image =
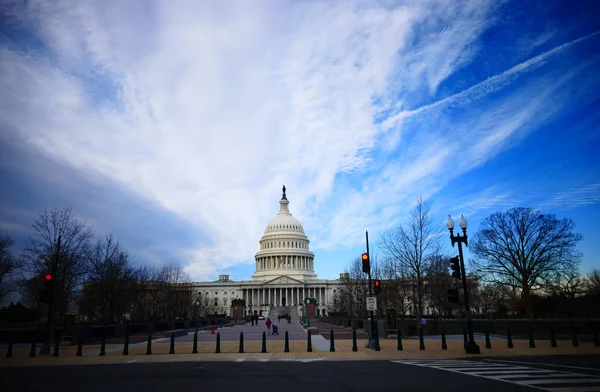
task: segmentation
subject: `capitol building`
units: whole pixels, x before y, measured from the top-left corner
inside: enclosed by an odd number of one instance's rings
[[[314,311],[320,315],[328,314],[337,287],[341,284],[341,280],[319,280],[314,270],[314,255],[310,248],[310,242],[304,231],[302,224],[290,213],[286,190],[284,185],[278,213],[267,225],[263,235],[259,242],[259,250],[255,255],[255,271],[250,280],[240,281],[231,281],[228,275],[220,275],[218,280],[211,282],[201,282],[193,283],[193,290],[204,306],[213,309],[218,313],[233,316],[233,304],[245,304],[244,313],[274,318],[281,314],[289,314],[295,317],[302,314],[303,305],[308,297],[315,304]]]

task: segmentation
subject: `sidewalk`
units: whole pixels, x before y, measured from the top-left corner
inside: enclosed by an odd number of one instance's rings
[[[514,349],[507,349],[505,341],[492,341],[492,349],[485,349],[485,341],[478,340],[481,350],[481,355],[465,354],[462,341],[448,341],[448,350],[441,350],[441,342],[425,341],[426,350],[419,350],[419,340],[403,340],[403,351],[397,351],[397,342],[393,340],[380,340],[381,351],[378,352],[365,348],[367,340],[363,339],[357,341],[358,352],[352,352],[352,340],[335,340],[336,352],[329,352],[329,342],[319,336],[315,338],[323,341],[317,344],[313,338],[313,352],[307,352],[307,340],[294,340],[289,342],[290,353],[284,352],[284,342],[279,340],[267,340],[267,353],[260,353],[262,343],[258,341],[245,341],[243,354],[238,353],[239,342],[221,342],[221,354],[215,354],[216,343],[212,342],[198,342],[198,354],[191,354],[193,343],[183,342],[175,344],[175,354],[169,354],[170,345],[168,339],[159,339],[163,342],[152,342],[152,355],[146,355],[146,343],[141,343],[129,346],[129,356],[122,356],[123,345],[106,345],[106,356],[98,357],[100,345],[91,345],[83,346],[83,357],[76,357],[77,346],[60,347],[60,357],[40,357],[38,349],[35,358],[29,358],[29,349],[20,347],[13,349],[13,358],[6,358],[6,349],[0,350],[0,366],[21,366],[95,364],[145,362],[194,361],[297,360],[380,360],[460,358],[490,355],[496,356],[600,354],[600,347],[594,347],[592,343],[581,343],[579,348],[572,347],[571,341],[558,341],[558,348],[551,348],[549,341],[536,341],[536,348],[529,348],[527,341],[514,341]]]

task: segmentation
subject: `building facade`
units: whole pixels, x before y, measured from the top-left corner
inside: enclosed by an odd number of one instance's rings
[[[323,280],[318,278],[314,270],[315,262],[313,253],[310,249],[310,241],[306,235],[302,225],[289,211],[289,203],[284,185],[278,213],[267,225],[263,235],[259,242],[259,250],[255,255],[255,272],[249,281],[231,281],[228,275],[220,275],[218,280],[211,282],[198,282],[193,284],[196,298],[200,298],[201,306],[208,307],[218,313],[232,315],[232,301],[238,299],[245,300],[247,314],[255,314],[273,318],[281,314],[291,314],[293,318],[302,315],[306,298],[315,299],[318,315],[327,315],[330,309],[333,297],[341,282],[340,280]]]

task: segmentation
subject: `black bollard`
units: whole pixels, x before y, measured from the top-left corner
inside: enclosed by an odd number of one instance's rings
[[[243,336],[243,332],[240,332],[239,350],[239,353],[244,353],[244,349]]]
[[[463,326],[463,332],[464,348],[466,351],[468,344],[467,330],[465,326]]]
[[[170,349],[169,354],[175,354],[175,338],[174,333],[171,334],[170,343]]]
[[[356,330],[357,329],[353,328],[353,333],[352,337],[353,341],[352,351],[354,352],[358,352],[357,345]]]
[[[510,327],[507,327],[507,347],[511,349],[513,348],[513,344],[511,332]]]
[[[489,328],[490,327],[486,326],[485,329],[486,348],[486,349],[490,349],[492,348],[490,339]]]
[[[29,357],[33,358],[34,356],[35,358],[36,345],[36,341],[34,340],[31,345],[31,347]]]
[[[421,350],[425,350],[425,347],[423,333],[423,329],[421,326],[419,329],[419,338],[420,342],[419,349]]]
[[[311,332],[309,329],[307,336],[307,352],[312,352],[312,343],[311,336]]]
[[[77,357],[81,357],[82,355],[82,347],[83,341],[81,337],[79,337],[78,340],[78,345],[76,355]]]
[[[574,327],[571,328],[572,332],[572,343],[573,347],[579,347],[578,339]]]
[[[593,327],[594,345],[595,347],[599,347],[600,345],[600,339],[598,331],[598,328],[596,324],[595,323]]]
[[[290,352],[289,347],[289,340],[288,331],[286,331],[285,334],[285,343],[284,352]]]
[[[8,347],[7,351],[6,358],[12,358],[13,346],[12,340],[9,340]]]
[[[551,342],[551,346],[552,348],[556,348],[557,346],[557,341],[556,341],[554,328],[551,325],[550,328],[550,332]]]
[[[57,333],[55,337],[55,338],[53,354],[53,357],[59,357],[59,352],[60,340],[61,340],[59,335]]]
[[[152,343],[151,334],[148,335],[147,348],[146,355],[152,355]]]
[[[129,335],[130,334],[126,333],[124,345],[123,351],[122,355],[128,355],[129,341]]]
[[[330,352],[335,352],[334,334],[333,330],[331,328],[330,333]]]
[[[444,328],[442,326],[441,330],[442,348],[442,350],[446,350],[448,349],[447,347],[446,336]]]
[[[217,332],[216,343],[216,348],[215,353],[221,353],[220,344],[220,332]]]
[[[529,343],[529,347],[531,348],[535,348],[535,343],[533,333],[532,325],[530,323],[528,327]]]
[[[101,346],[99,354],[99,356],[105,356],[105,338],[106,337],[102,336],[101,341]]]
[[[397,350],[399,351],[403,351],[402,336],[401,330],[398,326],[397,335]]]
[[[262,340],[262,344],[261,353],[267,353],[266,344],[266,333],[267,332],[263,331]]]
[[[192,353],[195,354],[199,353],[198,352],[197,344],[198,342],[198,335],[196,331],[194,334],[193,349]]]

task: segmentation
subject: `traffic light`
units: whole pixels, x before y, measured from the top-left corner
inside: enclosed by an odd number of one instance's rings
[[[382,289],[381,285],[381,281],[379,280],[375,280],[374,283],[374,292],[376,295],[381,293]]]
[[[367,253],[363,253],[362,256],[362,269],[364,273],[370,273],[370,265],[369,254]]]
[[[448,289],[447,292],[448,298],[448,302],[453,303],[459,303],[459,293],[458,289]]]
[[[450,259],[451,262],[452,276],[453,277],[457,279],[460,279],[461,277],[461,272],[459,258],[458,256],[457,256]]]
[[[51,274],[45,274],[44,279],[43,288],[40,290],[39,295],[39,302],[48,304],[50,303],[52,298],[53,278]]]

